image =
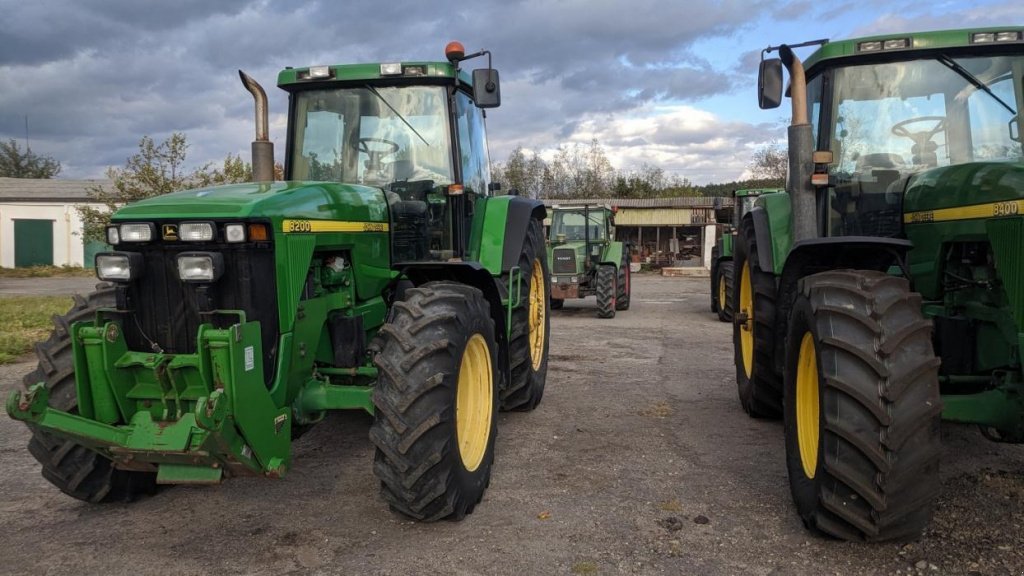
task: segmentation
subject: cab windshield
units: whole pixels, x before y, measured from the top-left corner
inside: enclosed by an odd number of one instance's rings
[[[833,152],[830,226],[832,235],[893,235],[899,232],[900,196],[910,175],[927,169],[979,161],[1020,161],[1024,159],[1019,130],[1019,113],[1024,102],[1021,83],[1024,76],[1024,55],[996,55],[981,57],[953,57],[943,54],[927,59],[847,67],[834,69],[829,149]],[[820,119],[820,94],[814,94],[814,87],[821,87],[820,77],[810,84],[812,115]]]
[[[589,222],[589,241],[601,241],[606,240],[606,228],[603,216],[603,212],[598,210],[590,211],[588,217],[583,210],[579,211],[559,211],[554,213],[551,226],[550,237],[558,239],[563,234],[566,241],[581,241],[587,238]]]
[[[391,189],[417,183],[417,188],[428,190],[453,183],[452,159],[445,88],[439,86],[376,87],[368,86],[306,91],[296,94],[291,176],[295,180],[331,181],[367,185]]]

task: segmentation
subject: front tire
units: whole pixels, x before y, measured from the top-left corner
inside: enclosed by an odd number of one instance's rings
[[[380,329],[381,352],[374,358],[380,374],[373,396],[376,416],[369,435],[375,446],[374,472],[380,480],[382,495],[392,509],[417,520],[463,519],[479,503],[489,482],[496,436],[498,371],[494,327],[486,298],[478,288],[452,282],[431,282],[407,291],[406,300],[393,303],[394,318]]]
[[[42,466],[42,476],[66,494],[80,500],[93,503],[130,502],[143,495],[156,493],[155,473],[119,470],[115,468],[110,460],[72,441],[59,438],[30,425],[32,436],[28,445],[29,452]],[[71,345],[71,325],[77,321],[94,320],[97,308],[115,308],[114,287],[100,284],[96,291],[85,297],[75,294],[75,303],[66,315],[53,317],[55,327],[48,340],[36,345],[35,351],[39,361],[37,368],[23,378],[25,389],[43,381],[50,395],[50,406],[69,413],[76,413],[78,406]]]
[[[509,351],[511,380],[501,393],[501,410],[531,411],[539,405],[543,396],[547,373],[550,329],[550,310],[554,305],[550,298],[550,277],[547,265],[547,254],[544,244],[542,224],[541,220],[531,220],[518,263],[522,274],[520,289],[520,305],[513,310]]]
[[[734,278],[733,261],[726,261],[719,264],[718,268],[718,281],[716,286],[715,295],[718,303],[717,310],[719,320],[723,322],[731,322],[733,318],[732,297]]]
[[[732,295],[734,356],[736,368],[738,392],[742,408],[753,418],[780,418],[782,414],[782,385],[780,374],[776,372],[774,357],[776,312],[775,307],[775,282],[771,271],[762,271],[759,265],[758,250],[753,223],[748,219],[742,223],[734,257],[735,284]]]
[[[907,281],[878,272],[845,270],[820,273],[804,278],[790,317],[785,366],[785,426],[787,466],[792,494],[803,523],[811,530],[844,540],[873,541],[917,538],[929,522],[940,486],[939,475],[941,403],[938,382],[938,362],[931,344],[931,323],[920,314],[921,295],[910,292]]]
[[[611,265],[600,265],[597,272],[596,281],[597,317],[607,319],[614,318],[616,312],[617,274],[616,267]]]

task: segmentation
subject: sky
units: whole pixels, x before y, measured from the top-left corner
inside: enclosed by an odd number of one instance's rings
[[[442,60],[445,43],[459,39],[469,52],[488,48],[501,78],[502,106],[487,113],[491,161],[503,161],[516,146],[549,158],[559,146],[600,142],[616,169],[629,170],[646,163],[699,184],[732,181],[749,175],[747,168],[754,150],[784,136],[784,111],[759,111],[756,101],[756,66],[764,46],[823,38],[841,39],[866,35],[968,27],[1024,24],[1024,4],[1018,0],[932,1],[873,0],[847,1],[673,0],[479,0],[457,3],[434,0],[360,0],[307,2],[276,0],[0,0],[0,140],[12,139],[62,163],[61,178],[103,178],[107,167],[122,167],[144,135],[160,142],[174,132],[185,133],[189,143],[188,164],[195,167],[236,153],[247,160],[254,132],[252,99],[239,82],[236,70],[243,69],[263,85],[270,96],[271,134],[279,161],[283,160],[288,99],[275,85],[278,72],[286,66],[413,60]]]

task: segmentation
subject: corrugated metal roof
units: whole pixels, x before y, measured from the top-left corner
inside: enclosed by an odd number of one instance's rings
[[[615,214],[615,226],[686,226],[691,224],[692,220],[691,216],[692,210],[685,208],[622,208]]]
[[[91,199],[88,194],[88,189],[97,186],[112,187],[112,181],[99,179],[95,180],[32,179],[12,178],[0,178],[0,202],[24,202],[39,201],[52,202],[56,201],[73,202],[87,201]]]
[[[716,200],[720,199],[721,206],[730,206],[734,203],[732,197],[672,197],[668,198],[646,198],[638,199],[634,198],[624,199],[609,198],[591,199],[543,199],[544,204],[549,207],[556,205],[566,206],[603,205],[616,206],[622,208],[673,208],[690,207],[713,208]]]

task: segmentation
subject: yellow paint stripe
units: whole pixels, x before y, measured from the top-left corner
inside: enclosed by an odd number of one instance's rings
[[[326,220],[309,220],[285,219],[282,223],[282,233],[328,233],[333,232],[338,233],[389,232],[389,224],[385,222],[361,222]]]
[[[919,223],[949,221],[998,217],[1016,216],[1024,214],[1024,199],[1015,201],[1006,201],[926,211],[911,212],[904,215],[904,222],[908,224]]]

